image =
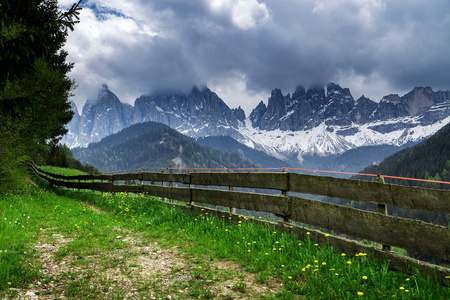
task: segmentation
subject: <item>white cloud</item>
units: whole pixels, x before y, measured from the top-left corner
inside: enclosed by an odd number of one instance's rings
[[[79,85],[74,98],[79,106],[89,97],[94,97],[99,86],[104,82],[124,101],[131,103],[139,96],[157,89],[173,89],[186,90],[193,85],[206,84],[232,107],[242,106],[247,113],[261,100],[266,100],[272,88],[281,88],[285,94],[294,90],[297,83],[307,86],[312,82],[335,82],[350,89],[356,99],[363,94],[375,100],[389,93],[403,93],[418,85],[428,85],[436,89],[448,89],[450,41],[448,31],[450,1],[436,0],[432,6],[427,1],[347,0],[264,0],[163,0],[85,0],[80,22],[70,34],[65,48],[69,53],[69,60],[76,64],[70,75]],[[61,7],[70,7],[74,0],[59,0]]]
[[[223,13],[227,14],[235,25],[242,29],[249,29],[254,27],[261,23],[265,22],[270,18],[270,14],[268,9],[265,3],[261,3],[256,0],[214,0],[210,1],[207,1],[212,11],[216,13]]]
[[[247,78],[243,73],[233,72],[226,77],[219,80],[212,80],[207,82],[207,86],[214,92],[232,108],[236,108],[240,106],[245,112],[247,117],[255,107],[256,104],[263,100],[267,105],[267,99],[270,92],[269,90],[261,91],[251,91],[247,86]]]

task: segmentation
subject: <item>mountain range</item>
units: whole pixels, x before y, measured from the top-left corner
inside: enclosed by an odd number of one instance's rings
[[[157,93],[141,96],[135,100],[134,106],[123,103],[104,84],[100,90],[97,99],[86,101],[80,116],[75,105],[73,105],[75,113],[72,122],[68,126],[69,132],[61,141],[71,148],[76,147],[85,147],[134,124],[150,121],[163,123],[184,134],[195,139],[214,136],[228,136],[252,149],[258,150],[292,165],[301,166],[317,160],[323,165],[331,163],[349,151],[366,150],[378,154],[373,162],[370,155],[355,168],[363,167],[376,162],[400,148],[414,144],[432,135],[445,125],[450,122],[450,91],[434,91],[429,87],[416,87],[410,92],[402,96],[395,94],[385,96],[378,103],[363,96],[356,100],[352,96],[350,90],[330,82],[326,87],[318,85],[314,85],[307,89],[299,85],[293,94],[284,95],[280,89],[274,89],[267,101],[267,106],[262,100],[247,118],[241,107],[233,109],[229,108],[224,101],[207,87],[193,87],[189,93]],[[353,162],[338,163],[340,169],[347,169]],[[384,156],[379,150],[387,148],[393,150]]]

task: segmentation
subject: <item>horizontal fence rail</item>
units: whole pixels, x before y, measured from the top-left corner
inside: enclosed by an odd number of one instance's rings
[[[30,165],[37,175],[55,185],[72,189],[82,189],[114,193],[121,192],[144,193],[159,197],[183,201],[189,204],[199,203],[272,213],[284,219],[321,227],[354,237],[383,244],[383,249],[387,250],[394,246],[445,260],[450,260],[450,228],[420,221],[386,215],[386,205],[410,209],[450,214],[450,191],[401,186],[376,182],[371,182],[282,172],[278,173],[242,173],[238,172],[218,173],[186,173],[180,174],[143,172],[106,175],[96,174],[71,176],[57,175],[45,171],[34,165]],[[307,199],[289,194],[290,192],[325,196],[379,204],[379,213],[366,211],[345,206]],[[233,191],[236,187],[254,189],[265,189],[281,191],[280,195],[273,195]],[[450,269],[431,265],[432,272],[442,278],[450,274]],[[372,250],[378,253],[383,252],[392,260],[394,255],[380,249]],[[341,238],[334,243],[341,249],[343,240],[354,243]],[[228,187],[223,190],[214,189],[206,187]],[[173,187],[174,183],[185,185],[185,187]],[[402,256],[401,260],[408,264],[408,259]],[[360,248],[369,247],[358,242]],[[167,187],[164,183],[171,183]],[[398,262],[393,265],[402,265]],[[340,238],[335,236],[332,240]]]

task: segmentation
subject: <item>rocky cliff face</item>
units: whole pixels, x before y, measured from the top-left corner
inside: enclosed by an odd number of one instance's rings
[[[88,144],[99,141],[106,136],[116,133],[126,127],[131,126],[132,106],[121,102],[116,95],[111,92],[105,84],[99,91],[97,99],[87,101],[83,108],[81,116],[75,110],[75,117],[69,125],[69,134],[64,142],[70,147],[86,147]]]
[[[386,96],[378,103],[363,96],[355,101],[348,88],[342,88],[337,84],[329,83],[326,90],[321,86],[313,86],[306,91],[303,87],[299,86],[292,96],[288,95],[284,96],[279,89],[273,90],[267,106],[262,102],[250,113],[250,119],[253,127],[263,130],[274,130],[278,129],[295,131],[312,129],[324,122],[328,125],[348,126],[353,123],[364,124],[371,122],[389,120],[402,117],[413,117],[427,112],[429,108],[450,99],[449,92],[434,92],[429,88],[416,88],[409,93],[401,97],[395,94]]]
[[[138,123],[150,121],[159,122],[167,125],[189,136],[194,137],[225,135],[232,135],[233,128],[237,128],[245,119],[245,113],[240,107],[236,109],[231,109],[214,93],[205,87],[201,91],[195,86],[189,94],[157,94],[149,96],[142,96],[135,100],[133,115],[133,122]]]

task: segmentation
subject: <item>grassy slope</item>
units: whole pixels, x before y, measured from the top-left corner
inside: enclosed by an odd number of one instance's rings
[[[12,296],[20,292],[9,288],[29,288],[39,282],[43,285],[53,283],[45,292],[59,296],[64,289],[64,296],[71,298],[121,298],[133,291],[140,297],[164,297],[169,294],[176,298],[202,297],[207,298],[227,298],[223,293],[228,283],[232,282],[234,292],[238,293],[227,297],[238,297],[249,294],[254,298],[272,298],[293,299],[303,296],[307,298],[357,298],[361,292],[363,298],[378,299],[395,297],[417,299],[450,299],[450,289],[439,285],[430,279],[388,271],[388,263],[369,259],[365,256],[349,257],[315,245],[313,241],[299,241],[291,234],[274,232],[270,226],[255,225],[244,217],[239,224],[230,224],[226,213],[221,218],[211,217],[206,214],[194,215],[151,198],[121,194],[117,196],[78,192],[38,190],[32,194],[1,195],[0,226],[0,295]],[[171,249],[188,260],[180,267],[175,267],[165,283],[153,276],[144,277],[133,275],[134,269],[145,270],[144,264],[139,263],[140,252],[133,251],[132,243],[115,238],[119,235],[127,235],[145,245],[157,243],[164,249]],[[60,268],[66,260],[71,268],[53,277],[45,274],[41,253],[36,250],[35,244],[57,246],[53,256]],[[235,261],[241,266],[239,270],[229,271],[216,267],[220,260]],[[250,284],[270,286],[275,292],[251,292]],[[121,274],[112,281],[111,273]],[[245,277],[252,278],[252,282],[246,281]]]

